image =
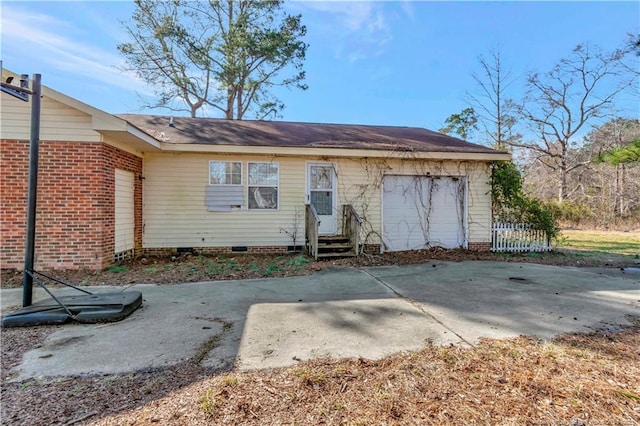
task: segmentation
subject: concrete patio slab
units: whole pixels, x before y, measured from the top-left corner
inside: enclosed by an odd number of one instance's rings
[[[611,270],[606,274],[598,271],[536,264],[484,262],[436,262],[418,265],[369,268],[365,270],[399,295],[414,302],[436,319],[455,331],[466,343],[475,344],[481,337],[504,338],[526,335],[549,339],[558,334],[572,332],[588,332],[608,324],[628,324],[625,315],[640,315],[640,276],[625,274],[619,270]]]

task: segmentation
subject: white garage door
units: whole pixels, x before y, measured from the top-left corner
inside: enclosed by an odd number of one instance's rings
[[[131,250],[134,248],[134,173],[116,168],[115,176],[115,254]]]
[[[465,219],[465,195],[466,179],[457,177],[393,176],[385,176],[383,182],[383,238],[385,245],[384,249],[389,251],[413,250],[437,246],[447,248],[466,247]]]

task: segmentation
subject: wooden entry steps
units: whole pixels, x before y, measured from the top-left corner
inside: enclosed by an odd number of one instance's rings
[[[318,252],[317,256],[319,259],[353,257],[357,256],[355,250],[348,237],[341,235],[337,235],[333,236],[318,236]]]
[[[342,212],[343,212],[342,223],[343,235],[331,236],[319,236],[319,230],[320,220],[315,208],[312,204],[305,204],[305,239],[306,237],[305,252],[316,260],[320,259],[348,257],[357,257],[360,252],[360,227],[362,220],[351,205],[343,205]]]

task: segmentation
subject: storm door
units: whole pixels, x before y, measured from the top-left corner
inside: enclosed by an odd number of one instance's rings
[[[336,203],[337,198],[336,187],[336,175],[334,165],[330,163],[307,163],[307,202],[314,206],[321,222],[319,228],[319,234],[324,235],[335,235],[337,231],[337,227],[338,209]]]

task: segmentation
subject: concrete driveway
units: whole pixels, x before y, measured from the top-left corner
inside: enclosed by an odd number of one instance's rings
[[[35,377],[124,373],[147,370],[176,364],[191,358],[206,367],[251,369],[292,365],[301,360],[319,357],[350,357],[379,358],[401,351],[418,349],[429,343],[437,345],[457,344],[472,346],[482,337],[507,338],[524,334],[546,339],[565,332],[585,332],[604,327],[614,328],[627,323],[626,315],[640,316],[640,273],[617,270],[595,270],[528,264],[488,262],[437,262],[418,265],[328,270],[304,277],[194,283],[175,285],[137,285],[129,287],[143,292],[143,306],[122,322],[91,325],[69,324],[52,333],[43,344],[25,355],[12,380],[22,380]],[[2,310],[21,304],[21,289],[2,289]],[[123,287],[91,287],[91,292],[124,291]],[[34,300],[47,296],[41,289],[35,289]]]

